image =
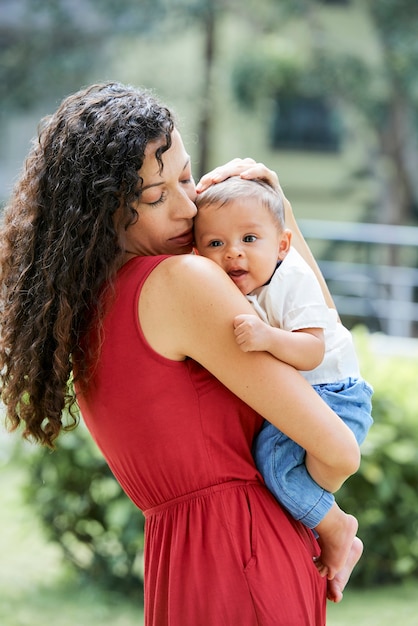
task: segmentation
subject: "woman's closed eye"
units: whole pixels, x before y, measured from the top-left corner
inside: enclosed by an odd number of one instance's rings
[[[191,175],[189,178],[181,180],[180,182],[183,186],[184,185],[194,184],[194,179]]]
[[[167,195],[164,191],[159,198],[155,201],[147,203],[148,204],[151,206],[158,206],[158,205],[163,203],[166,199],[166,195]]]

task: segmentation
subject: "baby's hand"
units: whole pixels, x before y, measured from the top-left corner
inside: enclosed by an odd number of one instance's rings
[[[261,351],[268,350],[268,338],[269,326],[262,321],[257,315],[243,314],[234,317],[234,332],[236,340],[242,351]]]

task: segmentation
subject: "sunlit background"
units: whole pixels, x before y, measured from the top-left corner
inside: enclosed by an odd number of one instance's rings
[[[376,388],[376,423],[363,452],[363,462],[357,483],[352,479],[342,497],[360,519],[360,527],[370,546],[343,604],[330,610],[330,625],[363,624],[415,623],[418,603],[407,584],[418,576],[418,524],[416,520],[418,408],[418,2],[411,0],[0,0],[0,204],[6,203],[40,119],[54,110],[64,96],[90,83],[111,80],[150,87],[174,112],[192,161],[195,177],[234,157],[252,156],[275,170],[326,277],[343,320],[356,336],[364,374]],[[16,437],[3,433],[0,438],[0,623],[5,626],[39,625],[128,626],[140,623],[141,581],[142,518],[122,498],[83,434],[64,438],[61,451],[45,454],[19,444]],[[91,501],[113,512],[91,520]],[[75,466],[81,469],[73,496],[68,496]],[[378,595],[383,584],[391,584],[390,593]],[[370,607],[359,587],[375,600]],[[76,574],[63,563],[76,563]],[[108,594],[109,580],[117,595]],[[80,454],[80,440],[89,452]]]

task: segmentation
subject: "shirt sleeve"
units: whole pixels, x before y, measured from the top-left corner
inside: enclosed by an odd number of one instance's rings
[[[311,269],[295,250],[291,252],[277,270],[270,284],[264,303],[269,324],[291,331],[300,330],[306,328],[319,328],[326,329],[334,325],[335,321],[321,291],[320,285]]]

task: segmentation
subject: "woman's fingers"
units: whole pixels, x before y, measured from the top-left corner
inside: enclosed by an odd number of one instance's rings
[[[222,181],[230,177],[239,175],[245,178],[250,179],[255,178],[264,180],[274,187],[279,187],[279,181],[276,173],[268,168],[263,163],[257,163],[254,159],[250,158],[241,159],[235,158],[227,163],[214,169],[203,176],[200,180],[196,187],[197,193],[200,193],[211,185]]]
[[[260,179],[266,181],[270,185],[275,188],[281,189],[280,188],[279,180],[276,172],[268,168],[262,163],[255,163],[240,173],[242,178],[251,179]]]
[[[212,170],[203,176],[200,180],[197,186],[197,191],[198,193],[215,183],[220,182],[232,176],[238,175],[256,162],[252,159],[248,158],[244,159],[236,158]]]

